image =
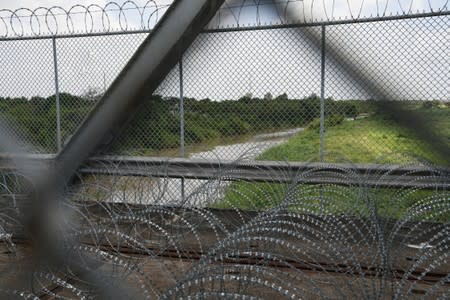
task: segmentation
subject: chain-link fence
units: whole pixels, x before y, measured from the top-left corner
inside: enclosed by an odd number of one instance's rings
[[[331,22],[320,24],[211,29],[200,34],[153,96],[147,98],[137,113],[102,153],[215,160],[253,160],[303,162],[309,161],[398,164],[421,160],[444,165],[446,160],[411,130],[397,124],[394,117],[374,103],[385,100],[396,101],[411,111],[418,112],[430,121],[440,136],[448,142],[450,136],[449,73],[450,64],[447,53],[449,16],[443,13],[432,16],[361,21]],[[2,40],[2,99],[0,103],[2,112],[13,124],[24,144],[30,144],[41,153],[55,153],[64,146],[148,34],[144,31],[85,35]],[[166,182],[174,195],[164,198],[167,203],[183,194],[191,194],[206,182],[199,180],[174,180]],[[389,99],[354,78],[354,69],[347,69],[350,64],[361,70],[371,83],[389,91]]]
[[[448,139],[449,61],[447,57],[449,16],[443,13],[433,16],[364,21],[334,22],[321,24],[273,26],[207,30],[199,36],[155,94],[147,100],[138,113],[106,152],[134,155],[232,159],[244,157],[251,159],[302,161],[347,159],[356,162],[374,162],[392,154],[409,154],[434,162],[441,160],[408,129],[400,129],[385,115],[381,115],[372,101],[395,100],[427,116],[439,128],[444,138]],[[17,127],[17,135],[43,153],[55,153],[65,144],[135,51],[148,33],[120,33],[16,39],[3,39],[0,44],[2,48],[2,91],[1,112]],[[352,70],[347,70],[339,61],[343,56],[364,72],[372,83],[390,91],[391,99],[384,99],[353,78]],[[337,49],[344,55],[337,56],[331,49]]]
[[[304,4],[307,0],[259,1],[254,27],[204,29],[153,95],[149,95],[119,134],[109,125],[112,137],[98,153],[84,160],[79,146],[71,155],[61,155],[83,121],[95,108],[94,117],[103,106],[96,107],[108,89],[152,28],[141,15],[142,30],[128,32],[124,27],[126,6],[119,9],[120,32],[55,35],[49,25],[50,36],[40,35],[0,39],[0,113],[13,127],[12,135],[0,119],[0,261],[1,275],[0,294],[4,298],[142,299],[146,298],[277,299],[446,298],[450,295],[449,224],[450,216],[448,159],[431,136],[428,140],[423,133],[435,134],[449,146],[450,137],[448,34],[449,14],[445,11],[389,17],[291,24],[264,25],[260,20],[268,3],[286,3],[285,17],[289,3]],[[228,1],[214,22],[224,16],[253,9],[248,0],[233,6],[234,1]],[[58,157],[38,155],[2,155],[22,150],[17,140],[40,153],[60,153]],[[92,122],[82,132],[103,140]],[[108,6],[96,12],[105,20]],[[58,18],[53,7],[45,17]],[[40,18],[35,10],[29,24]],[[88,7],[84,19],[89,19],[92,15]],[[416,160],[432,162],[431,166]]]

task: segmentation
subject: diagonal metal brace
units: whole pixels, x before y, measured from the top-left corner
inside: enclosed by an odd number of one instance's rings
[[[175,0],[161,20],[139,48],[93,110],[84,121],[67,144],[58,155],[56,159],[57,172],[62,177],[58,179],[66,183],[76,170],[92,153],[111,142],[116,136],[125,123],[133,117],[139,105],[153,93],[174,66],[182,54],[213,17],[225,0]]]

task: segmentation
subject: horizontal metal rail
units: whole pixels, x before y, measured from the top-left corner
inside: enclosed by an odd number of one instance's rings
[[[328,26],[351,24],[390,21],[410,19],[417,19],[441,16],[446,16],[450,15],[450,11],[441,11],[437,12],[418,13],[407,15],[395,15],[371,17],[356,19],[340,19],[324,21],[304,22],[281,23],[269,24],[253,25],[247,26],[247,24],[241,26],[237,25],[231,26],[223,26],[215,28],[205,28],[200,33],[232,32],[245,31],[266,30],[307,27]],[[107,36],[116,35],[148,34],[152,32],[152,29],[134,29],[136,30],[116,31],[102,31],[83,33],[71,33],[51,34],[32,36],[24,36],[0,37],[0,42],[11,41],[36,40],[51,39],[60,39],[87,37]]]
[[[246,181],[280,183],[333,184],[346,186],[355,185],[360,186],[389,188],[450,189],[450,168],[438,167],[367,164],[310,163],[298,162],[250,161],[228,161],[158,157],[103,156],[89,158],[78,170],[78,175],[89,175],[100,174],[110,176],[134,176],[139,177],[143,176],[167,178],[178,178],[204,180],[220,179],[226,181]],[[47,161],[50,166],[54,159],[54,155],[28,155],[26,159],[30,165],[39,166],[41,161]],[[0,155],[0,171],[11,170],[15,168],[13,164],[9,162],[11,155]]]

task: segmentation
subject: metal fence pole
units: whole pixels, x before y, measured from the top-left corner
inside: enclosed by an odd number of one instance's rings
[[[184,158],[185,156],[185,133],[184,106],[183,85],[183,67],[182,56],[179,61],[179,69],[180,97],[179,102],[180,108],[180,157]],[[182,201],[184,201],[185,197],[185,183],[184,178],[181,178],[181,193]]]
[[[55,88],[56,110],[56,123],[57,127],[56,132],[57,137],[56,138],[57,148],[57,152],[60,152],[61,148],[61,129],[60,108],[59,86],[58,69],[57,57],[56,42],[56,38],[54,37],[52,38],[53,52],[54,72],[55,84]]]
[[[323,162],[324,158],[324,125],[325,111],[324,113],[325,107],[324,99],[325,93],[325,62],[326,56],[325,58],[326,51],[325,46],[326,48],[325,40],[326,34],[326,30],[325,25],[320,26],[322,30],[321,37],[321,81],[320,104],[320,161]]]
[[[325,95],[325,70],[326,48],[326,28],[324,24],[321,27],[321,80],[320,103],[320,151],[319,149],[320,155],[320,162],[324,162],[324,133],[325,103],[324,99]],[[320,189],[320,213],[322,214],[324,211],[324,203],[323,188],[321,184]]]

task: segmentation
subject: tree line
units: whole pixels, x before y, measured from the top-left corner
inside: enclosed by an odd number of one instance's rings
[[[214,101],[207,99],[184,98],[185,144],[203,143],[213,139],[235,137],[258,132],[279,130],[296,127],[304,127],[320,116],[320,99],[315,94],[301,99],[291,99],[284,94],[277,97],[270,97],[258,98],[247,95],[237,100]],[[180,102],[178,98],[155,95],[144,102],[136,114],[127,125],[112,146],[116,151],[125,152],[135,149],[161,150],[180,147]],[[49,97],[16,98],[0,97],[0,113],[13,124],[17,131],[25,140],[32,141],[33,145],[45,151],[54,152],[56,148],[56,99],[54,95]],[[60,93],[60,102],[61,130],[63,142],[68,140],[82,121],[96,104],[97,97],[87,97],[77,96],[67,93]],[[363,101],[351,100],[338,102],[329,97],[325,102],[325,116],[356,117],[360,112],[365,110]]]

